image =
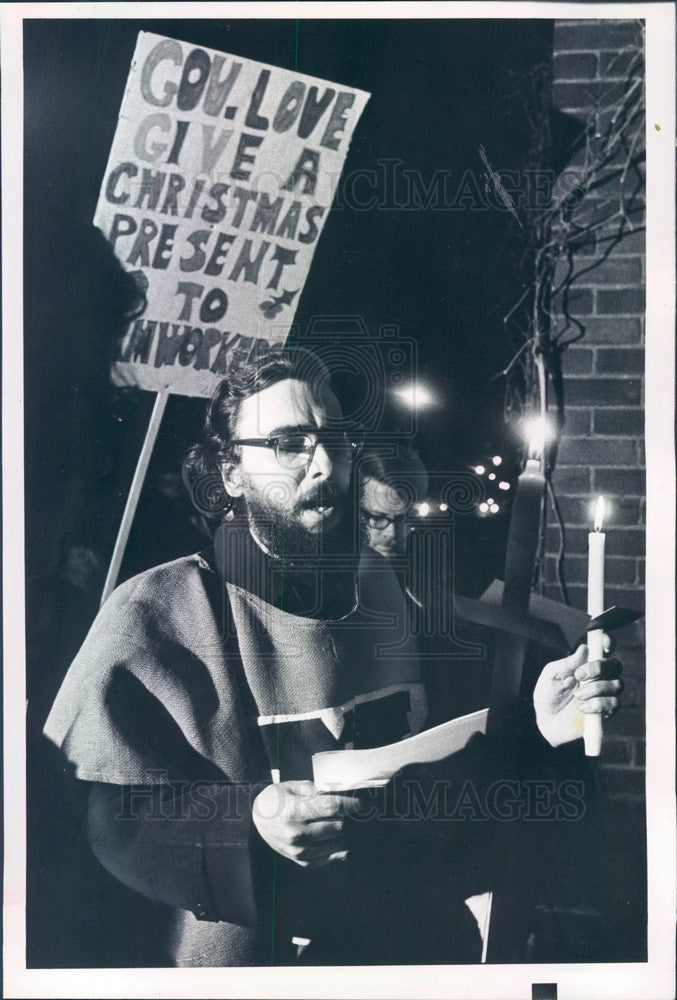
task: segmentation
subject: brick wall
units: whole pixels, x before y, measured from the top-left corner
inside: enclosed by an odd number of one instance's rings
[[[644,302],[645,254],[642,197],[630,221],[641,230],[629,233],[602,263],[588,271],[574,286],[570,311],[585,327],[585,336],[565,353],[564,364],[567,421],[553,478],[566,528],[565,578],[571,603],[586,608],[587,537],[592,521],[591,499],[601,492],[608,502],[606,580],[606,603],[643,609],[645,570],[644,367]],[[554,31],[553,102],[560,111],[584,121],[595,107],[603,117],[604,107],[626,84],[624,75],[629,57],[622,49],[641,40],[641,26],[635,21],[566,20],[556,22]],[[610,795],[629,804],[642,802],[644,790],[644,647],[642,625],[625,628],[617,637],[627,685],[623,711],[607,725],[602,767],[603,779]],[[553,510],[549,510],[544,593],[554,597],[560,596],[556,581],[556,555],[560,540]],[[589,244],[575,259],[576,271],[602,258],[604,243]],[[608,182],[596,193],[601,202],[613,196],[619,182],[611,164]],[[576,169],[576,156],[568,166]]]
[[[571,604],[586,609],[587,535],[591,529],[593,498],[602,493],[608,501],[606,579],[606,603],[643,609],[645,575],[644,337],[645,232],[636,230],[625,237],[606,259],[583,275],[572,290],[569,312],[585,326],[585,335],[564,357],[566,424],[553,479],[566,529],[564,572]],[[636,952],[641,958],[645,887],[645,805],[644,634],[642,621],[616,633],[618,658],[623,662],[626,686],[622,711],[606,724],[599,778],[612,802],[609,841],[603,849],[615,859],[622,887],[610,887],[607,900],[593,899],[584,885],[565,888],[553,902],[562,928],[570,925],[572,938],[580,937],[580,953],[609,952],[609,960],[626,960]],[[553,102],[560,111],[584,122],[595,109],[603,124],[609,117],[603,106],[625,89],[629,55],[621,50],[641,40],[641,26],[635,21],[566,20],[554,23]],[[549,508],[543,593],[561,600],[555,567],[560,538],[554,512]],[[601,241],[589,241],[575,257],[576,271],[600,261],[605,247]],[[617,192],[618,174],[611,163],[607,182],[595,193],[600,203]],[[630,221],[643,230],[643,197]],[[580,154],[566,168],[576,169]]]

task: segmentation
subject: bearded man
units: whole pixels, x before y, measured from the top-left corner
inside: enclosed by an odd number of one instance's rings
[[[77,779],[91,783],[87,832],[94,855],[114,877],[150,903],[145,931],[162,926],[163,949],[155,964],[217,966],[478,961],[481,946],[477,927],[462,900],[471,890],[456,871],[466,853],[445,834],[431,868],[431,853],[392,812],[374,817],[373,805],[359,793],[319,793],[312,781],[312,755],[319,751],[377,746],[398,740],[425,727],[427,707],[416,642],[408,627],[408,605],[388,561],[360,560],[359,529],[351,493],[358,443],[346,428],[325,367],[308,351],[274,351],[228,376],[218,388],[208,410],[204,441],[188,454],[187,477],[197,506],[221,517],[212,548],[145,572],[120,586],[103,606],[59,693],[44,730],[69,760]],[[568,713],[584,651],[545,668],[536,719],[543,731]],[[584,711],[616,711],[621,681],[603,678],[579,695]],[[559,742],[576,737],[575,726],[560,726]],[[152,964],[141,946],[139,964]]]

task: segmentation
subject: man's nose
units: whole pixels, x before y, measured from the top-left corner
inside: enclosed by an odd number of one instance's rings
[[[384,540],[390,541],[395,540],[396,536],[396,532],[395,523],[391,522],[384,527],[381,533]]]
[[[322,442],[318,442],[314,450],[313,457],[308,469],[308,474],[313,478],[321,477],[328,478],[331,476],[334,466],[329,450]]]

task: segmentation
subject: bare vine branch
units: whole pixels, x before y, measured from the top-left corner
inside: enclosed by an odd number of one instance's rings
[[[512,357],[495,377],[504,379],[504,416],[508,419],[532,413],[555,416],[556,439],[550,446],[545,464],[547,488],[561,537],[557,560],[557,578],[563,601],[569,603],[564,571],[564,524],[552,479],[560,437],[565,424],[565,395],[562,362],[565,350],[586,337],[585,321],[576,316],[572,296],[582,281],[607,261],[627,234],[643,231],[643,202],[645,146],[644,133],[643,23],[637,20],[638,42],[621,48],[607,66],[607,73],[624,64],[623,72],[594,98],[592,91],[590,105],[573,146],[575,152],[568,168],[554,181],[548,205],[535,208],[529,196],[510,205],[518,247],[516,276],[522,292],[501,318],[507,341],[517,346]],[[515,78],[515,95],[520,94],[529,131],[529,146],[525,175],[527,187],[534,172],[551,170],[553,139],[551,132],[551,67],[545,63],[531,69],[524,78]],[[500,175],[491,166],[483,147],[479,155],[487,170],[487,184],[501,185]],[[542,522],[539,540],[539,564],[544,558],[545,526]],[[542,564],[537,571],[543,580]]]

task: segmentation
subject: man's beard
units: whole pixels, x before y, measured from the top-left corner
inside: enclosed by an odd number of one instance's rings
[[[248,482],[245,487],[244,498],[251,534],[272,555],[280,558],[318,555],[325,550],[327,541],[335,538],[338,526],[346,507],[345,499],[334,487],[327,484],[313,489],[301,498],[296,498],[291,506],[284,506],[286,489],[283,484],[271,484],[268,490],[262,491]],[[312,529],[303,524],[304,511],[315,512],[319,506],[331,511],[326,516],[322,516]],[[315,513],[309,515],[314,519]]]

